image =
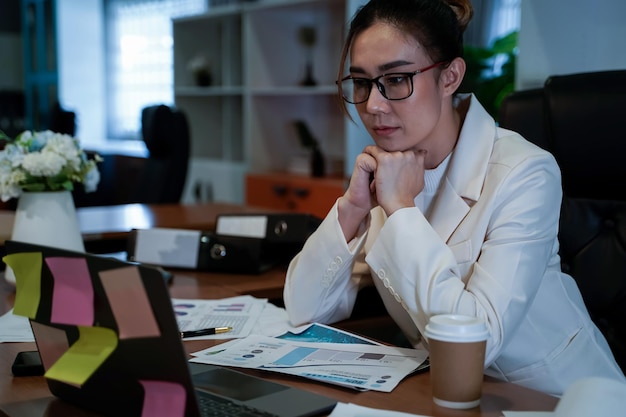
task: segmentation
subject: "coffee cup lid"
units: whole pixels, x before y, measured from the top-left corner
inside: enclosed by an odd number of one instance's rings
[[[460,342],[469,342],[482,341],[488,339],[489,333],[485,322],[482,318],[464,315],[454,314],[442,314],[431,317],[425,329],[425,336],[429,339],[434,339],[443,341]]]

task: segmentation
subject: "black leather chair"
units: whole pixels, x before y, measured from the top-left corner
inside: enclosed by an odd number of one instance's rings
[[[0,130],[4,132],[9,138],[14,138],[23,131],[25,130],[25,97],[23,91],[7,90],[0,90]]]
[[[136,189],[132,198],[132,202],[151,204],[170,203],[176,203],[180,202],[184,188],[188,170],[190,153],[190,136],[187,118],[183,112],[165,105],[157,105],[144,108],[141,115],[143,139],[149,152],[149,155],[138,177]]]
[[[499,109],[498,121],[501,126],[507,128],[511,128],[523,136],[530,141],[547,150],[549,149],[544,112],[544,92],[543,88],[534,88],[536,89],[521,90],[513,92],[503,100]]]
[[[609,71],[549,77],[544,86],[548,134],[552,151],[562,171],[564,194],[561,217],[560,241],[562,262],[565,270],[576,279],[592,317],[607,338],[622,369],[626,369],[626,160],[626,132],[623,119],[626,106],[626,71]]]
[[[58,101],[51,107],[49,124],[47,128],[53,132],[65,134],[72,136],[76,135],[76,112],[65,110]]]
[[[600,72],[553,76],[547,79],[541,94],[533,93],[534,105],[528,106],[515,103],[514,107],[527,113],[522,116],[508,114],[512,104],[520,95],[507,97],[509,109],[501,112],[500,125],[520,132],[543,131],[544,141],[541,134],[527,134],[526,138],[551,151],[561,168],[564,195],[562,204],[559,236],[561,257],[563,270],[573,276],[577,282],[592,318],[606,337],[620,366],[626,371],[626,160],[626,132],[623,119],[626,106],[626,71],[606,71]]]

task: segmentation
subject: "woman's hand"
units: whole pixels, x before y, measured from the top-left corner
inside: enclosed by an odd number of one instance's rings
[[[369,214],[370,210],[377,205],[374,192],[374,188],[372,178],[376,169],[377,164],[375,159],[370,154],[363,152],[357,156],[349,184],[348,188],[344,194],[339,200],[338,205],[338,211],[339,221],[345,237],[349,242],[357,233],[359,227],[363,221]]]
[[[405,151],[388,152],[376,146],[369,146],[365,148],[364,153],[374,158],[376,165],[373,187],[377,204],[381,206],[385,212],[389,216],[399,209],[407,207],[415,207],[414,199],[424,189],[424,163],[426,151],[417,151],[412,149]]]
[[[389,216],[402,207],[415,207],[414,198],[424,189],[424,162],[426,151],[417,151],[413,150],[390,152],[385,151],[377,146],[372,145],[366,147],[363,152],[357,156],[354,169],[347,190],[338,202],[339,222],[345,237],[347,241],[351,240],[356,234],[360,225],[369,214],[370,210],[379,204]]]

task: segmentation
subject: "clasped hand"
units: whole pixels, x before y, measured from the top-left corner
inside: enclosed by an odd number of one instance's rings
[[[375,145],[369,145],[357,157],[348,188],[343,197],[340,206],[340,220],[350,218],[353,224],[358,218],[358,224],[366,217],[371,209],[380,205],[385,212],[389,216],[399,209],[407,207],[415,207],[414,198],[424,189],[425,156],[426,152],[413,150],[388,152]],[[344,233],[347,231],[344,225]]]

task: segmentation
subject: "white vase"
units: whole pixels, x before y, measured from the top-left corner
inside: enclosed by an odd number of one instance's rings
[[[50,191],[48,192],[24,192],[19,198],[16,210],[11,240],[43,245],[81,252],[85,251],[81,232],[71,191]],[[15,285],[15,277],[11,268],[7,266],[5,273],[5,280],[11,284]]]

